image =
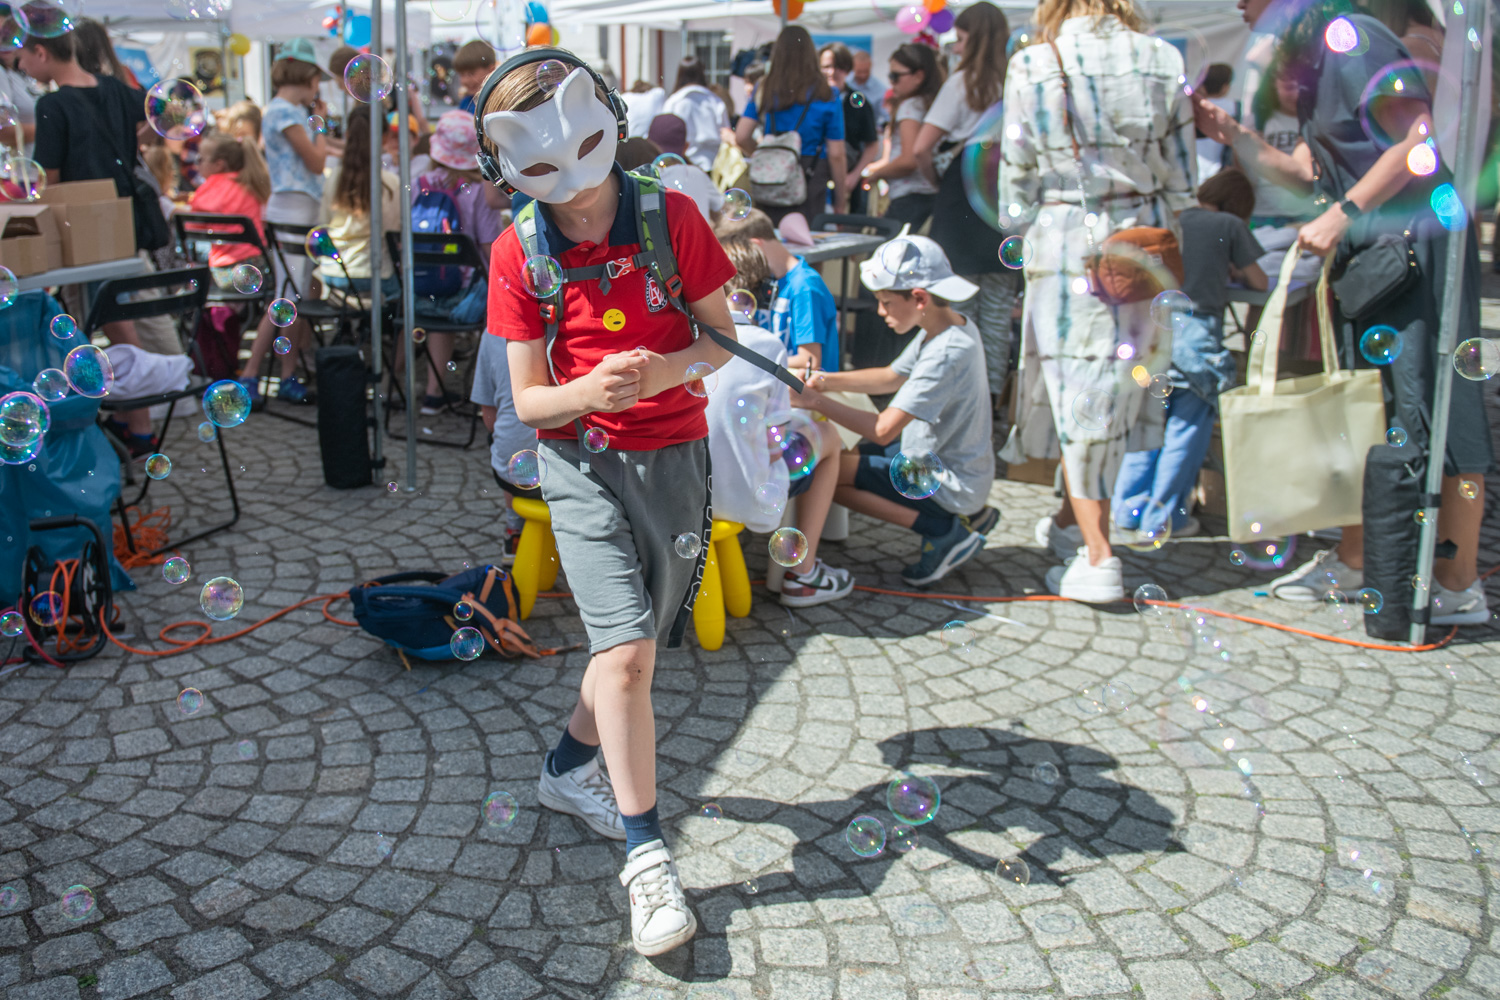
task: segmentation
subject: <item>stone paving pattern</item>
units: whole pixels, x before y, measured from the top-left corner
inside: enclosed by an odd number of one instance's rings
[[[1225,619],[1206,637],[1115,608],[1040,601],[988,605],[992,618],[901,596],[865,593],[831,606],[789,613],[759,589],[750,618],[731,621],[723,649],[665,651],[655,676],[661,811],[702,928],[693,944],[654,961],[630,950],[622,847],[536,805],[536,774],[572,707],[585,656],[418,666],[409,673],[382,644],[307,607],[234,641],[155,659],[109,650],[62,673],[35,667],[0,679],[0,884],[16,894],[0,921],[0,988],[8,999],[339,1000],[368,997],[996,1000],[1043,995],[1172,999],[1500,997],[1500,950],[1492,859],[1500,848],[1500,800],[1488,775],[1500,774],[1500,632],[1492,622],[1434,653],[1370,652]],[[202,580],[227,573],[245,585],[246,608],[220,635],[295,602],[399,569],[457,568],[494,559],[496,493],[484,450],[420,449],[419,493],[323,488],[314,432],[260,413],[227,436],[246,513],[238,528],[188,549],[194,579],[171,588],[154,568],[134,571],[140,590],[122,596],[124,642],[159,650],[162,625],[193,618]],[[1299,608],[1253,596],[1272,574],[1230,565],[1228,543],[1201,538],[1126,557],[1128,587],[1156,581],[1176,600],[1358,638],[1323,607]],[[1041,594],[1048,561],[1030,539],[1035,519],[1056,505],[1047,488],[1000,481],[991,496],[1005,516],[981,555],[946,584],[952,594]],[[865,813],[892,825],[883,790],[903,769],[935,778],[944,799],[913,850],[856,858],[842,837],[850,818]],[[211,454],[184,425],[167,447],[175,471],[151,491],[185,529],[224,502]],[[912,537],[856,516],[850,538],[822,552],[866,584],[896,590]],[[579,642],[583,632],[569,601],[550,599],[526,625],[540,644]],[[1129,709],[1091,715],[1075,694],[1103,681],[1130,687]],[[499,788],[517,796],[522,815],[505,831],[484,825],[479,803]],[[98,904],[78,922],[63,915],[60,896],[72,885],[89,886]],[[1021,855],[1033,872],[1029,886],[998,877],[995,862]],[[951,619],[970,621],[970,647],[946,647],[938,631]],[[189,686],[204,692],[203,710],[184,717],[177,698]],[[1481,565],[1500,564],[1493,506]],[[765,571],[764,537],[746,539],[752,575]],[[1036,781],[1041,762],[1057,767],[1054,784]],[[1302,538],[1299,557],[1328,542]]]

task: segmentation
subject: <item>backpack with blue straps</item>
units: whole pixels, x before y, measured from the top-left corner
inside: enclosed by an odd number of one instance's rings
[[[466,626],[477,629],[487,646],[507,660],[522,657],[537,658],[558,652],[554,649],[538,649],[518,624],[519,608],[511,579],[503,568],[489,565],[450,575],[425,570],[391,574],[349,589],[355,617],[362,629],[396,649],[409,670],[408,654],[429,662],[458,659],[450,644],[456,630]],[[455,607],[462,602],[472,608],[472,616],[464,622],[455,617]]]
[[[411,207],[411,224],[413,233],[434,234],[448,234],[462,231],[461,221],[454,190],[433,186],[424,179],[419,181],[419,192]],[[416,296],[442,298],[456,294],[463,286],[462,269],[456,266],[429,266],[415,268],[413,272],[413,290]]]

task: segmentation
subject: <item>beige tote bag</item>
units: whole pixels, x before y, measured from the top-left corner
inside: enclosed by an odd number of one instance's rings
[[[1363,469],[1369,448],[1384,442],[1386,419],[1380,373],[1373,369],[1339,370],[1327,294],[1329,260],[1325,260],[1316,296],[1324,372],[1278,381],[1278,357],[1288,286],[1299,255],[1295,246],[1287,252],[1277,284],[1266,305],[1247,362],[1247,384],[1221,394],[1219,404],[1226,477],[1230,538],[1241,542],[1361,523]]]

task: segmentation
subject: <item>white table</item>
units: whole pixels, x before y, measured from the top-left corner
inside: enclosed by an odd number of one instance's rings
[[[18,289],[22,291],[77,284],[84,284],[116,278],[132,277],[147,273],[149,265],[137,255],[127,258],[74,267],[66,267],[54,269],[17,279]]]

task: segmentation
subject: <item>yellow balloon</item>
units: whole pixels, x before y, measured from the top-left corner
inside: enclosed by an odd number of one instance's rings
[[[234,33],[229,36],[228,43],[228,47],[234,54],[242,57],[248,54],[250,50],[251,42],[247,36],[239,33]]]

